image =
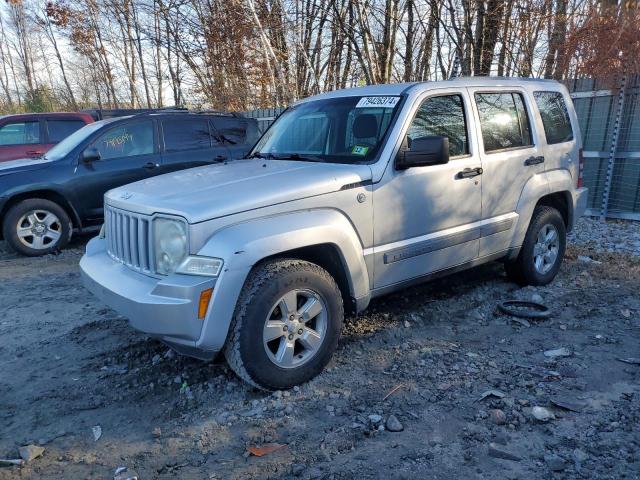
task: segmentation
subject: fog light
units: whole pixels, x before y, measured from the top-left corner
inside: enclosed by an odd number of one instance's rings
[[[205,318],[209,303],[213,292],[213,288],[208,288],[210,289],[203,290],[201,293],[199,302],[198,319],[203,319]]]

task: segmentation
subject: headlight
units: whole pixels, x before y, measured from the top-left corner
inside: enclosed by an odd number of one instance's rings
[[[154,244],[156,272],[163,275],[167,275],[174,272],[187,256],[188,252],[186,224],[182,221],[163,218],[156,218],[154,221]]]
[[[105,239],[106,237],[106,233],[105,224],[103,223],[100,229],[99,234],[99,238],[101,239]]]
[[[223,264],[223,260],[218,258],[195,256],[190,256],[185,259],[185,261],[177,268],[176,273],[180,273],[184,274],[217,277],[222,269]]]

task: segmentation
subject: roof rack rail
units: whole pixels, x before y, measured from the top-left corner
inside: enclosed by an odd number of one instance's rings
[[[222,116],[241,117],[241,115],[235,112],[231,112],[222,110],[210,109],[204,109],[206,110],[202,110],[191,112],[194,113],[198,114],[217,115]]]
[[[143,113],[152,112],[150,113],[156,112],[177,111],[188,112],[188,108],[173,106],[168,107],[163,107],[154,109],[144,108],[135,109],[133,108],[128,108],[108,109],[94,108],[84,109],[79,112],[84,113],[89,113],[96,121],[105,119],[112,118],[136,115]]]
[[[157,114],[185,114],[192,113],[188,109],[184,108],[183,109],[179,108],[163,108],[161,109],[157,109],[141,112],[131,116],[136,117],[147,116]]]

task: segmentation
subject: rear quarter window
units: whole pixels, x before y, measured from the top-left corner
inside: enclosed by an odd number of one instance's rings
[[[51,143],[57,143],[84,126],[85,126],[85,122],[78,120],[47,120],[48,136],[48,141]]]
[[[213,125],[217,133],[222,136],[226,140],[236,144],[242,143],[246,140],[247,134],[247,121],[248,120],[234,117],[214,117],[212,120]]]
[[[548,144],[556,144],[571,141],[574,137],[569,116],[567,107],[562,94],[558,92],[548,92],[540,91],[533,94],[542,119],[546,138]]]

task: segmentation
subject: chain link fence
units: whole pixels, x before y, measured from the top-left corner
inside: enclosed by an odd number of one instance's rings
[[[585,159],[584,172],[584,183],[589,189],[588,209],[587,214],[596,216],[640,220],[640,76],[623,78],[618,87],[613,88],[593,79],[577,79],[568,84],[575,106],[582,133]],[[243,114],[248,117],[257,119],[260,133],[264,132],[285,108],[257,109]]]

